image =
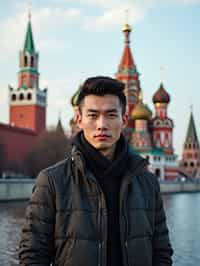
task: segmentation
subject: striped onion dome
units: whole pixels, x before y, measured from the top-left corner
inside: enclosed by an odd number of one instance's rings
[[[169,103],[170,101],[170,97],[166,90],[165,89],[163,85],[163,83],[161,83],[159,88],[153,96],[153,101],[154,105],[156,103]]]

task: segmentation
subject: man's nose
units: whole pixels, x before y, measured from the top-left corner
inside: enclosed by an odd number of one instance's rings
[[[107,129],[108,127],[107,119],[103,116],[100,116],[97,122],[97,128],[100,129]]]

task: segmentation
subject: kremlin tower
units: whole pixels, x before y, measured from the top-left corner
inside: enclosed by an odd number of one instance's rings
[[[23,168],[23,162],[27,155],[35,144],[38,137],[46,128],[46,113],[47,91],[46,89],[42,90],[39,87],[39,79],[38,64],[39,56],[35,49],[30,17],[30,14],[27,29],[23,50],[20,52],[19,59],[18,85],[16,89],[9,87],[9,124],[0,123],[0,129],[1,141],[5,151],[4,158],[5,162],[4,169],[6,171],[10,171],[14,169],[18,171]]]
[[[31,129],[38,134],[45,130],[46,124],[46,108],[47,90],[45,89],[43,90],[39,89],[39,79],[38,64],[39,56],[35,49],[34,41],[33,37],[30,16],[29,14],[29,19],[27,29],[23,50],[20,52],[19,61],[18,84],[18,89],[9,88],[10,92],[10,116],[10,124],[17,127]]]
[[[183,150],[182,159],[180,163],[180,172],[186,176],[192,177],[193,178],[200,177],[200,148],[199,141],[197,135],[195,124],[193,116],[193,113],[191,112],[188,128],[186,138],[184,144]]]

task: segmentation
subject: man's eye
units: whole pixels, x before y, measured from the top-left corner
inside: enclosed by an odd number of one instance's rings
[[[88,117],[92,118],[96,118],[98,116],[95,114],[88,114]]]
[[[109,116],[110,117],[112,118],[117,117],[117,114],[113,113],[110,113]]]

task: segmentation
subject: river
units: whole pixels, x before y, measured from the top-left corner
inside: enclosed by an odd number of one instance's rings
[[[167,218],[171,241],[174,249],[174,257],[173,255],[174,266],[200,266],[200,197],[200,193],[186,193],[184,194],[175,194],[163,195],[165,210],[166,210]],[[24,212],[27,202],[11,202],[9,203],[0,203],[0,266],[14,266],[18,265],[17,256],[18,243],[19,241],[21,228],[24,220]]]

